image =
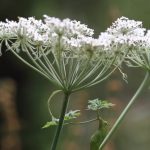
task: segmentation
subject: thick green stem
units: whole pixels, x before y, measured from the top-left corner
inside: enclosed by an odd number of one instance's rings
[[[99,150],[102,150],[105,145],[109,139],[110,139],[113,134],[117,129],[121,123],[122,121],[125,117],[127,113],[135,101],[136,99],[139,95],[145,86],[148,80],[150,75],[149,72],[147,72],[143,81],[136,92],[127,105],[117,120],[107,135],[101,144],[99,148]]]
[[[59,120],[59,122],[56,132],[52,145],[51,150],[56,150],[57,145],[61,131],[61,130],[63,126],[64,119],[66,111],[68,104],[70,93],[63,93],[65,94],[62,108]]]

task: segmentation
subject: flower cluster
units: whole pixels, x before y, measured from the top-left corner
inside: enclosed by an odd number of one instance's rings
[[[115,43],[118,45],[124,45],[129,51],[128,55],[127,56],[127,65],[131,67],[141,67],[150,70],[150,32],[148,29],[146,32],[146,29],[142,27],[142,22],[138,21],[130,20],[129,19],[125,17],[122,17],[118,19],[114,22],[111,27],[107,29],[107,31],[110,35],[111,34],[115,36],[114,44]]]
[[[111,27],[107,29],[107,32],[110,34],[114,35],[116,37],[114,42],[119,44],[123,44],[129,46],[136,46],[138,42],[137,43],[138,39],[143,38],[143,37],[145,34],[146,29],[144,28],[142,28],[142,22],[138,21],[130,20],[129,19],[125,17],[120,17],[122,18],[116,19],[118,20],[114,22]]]
[[[101,33],[98,38],[93,38],[94,30],[87,27],[87,25],[82,24],[78,21],[67,19],[61,20],[57,18],[51,17],[44,15],[44,20],[37,20],[33,17],[25,18],[19,17],[18,22],[6,20],[6,22],[0,22],[0,48],[4,42],[6,47],[12,52],[20,59],[28,65],[46,77],[51,81],[61,88],[67,90],[76,90],[94,85],[100,82],[113,72],[113,66],[119,66],[125,57],[125,56],[129,51],[128,59],[134,60],[131,58],[136,49],[140,50],[143,49],[147,51],[150,46],[150,30],[145,33],[146,29],[142,28],[142,23],[138,21],[130,20],[128,18],[122,17],[113,23],[111,27],[106,30],[106,32]],[[22,55],[22,51],[30,58],[31,62],[28,62]],[[129,64],[131,65],[131,60]],[[1,48],[0,51],[1,54]]]

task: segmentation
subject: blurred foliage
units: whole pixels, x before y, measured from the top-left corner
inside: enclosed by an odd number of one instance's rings
[[[143,21],[145,27],[150,28],[150,22],[149,18],[150,12],[150,0],[73,0],[27,0],[0,0],[0,20],[11,19],[17,20],[18,15],[25,17],[30,16],[34,16],[41,19],[43,14],[63,18],[69,18],[78,20],[89,25],[89,27],[94,28],[97,36],[100,32],[105,30],[111,23],[114,20],[120,16],[124,16],[138,20]],[[53,90],[54,87],[39,75],[16,59],[13,55],[7,52],[0,59],[0,78],[11,77],[18,83],[18,93],[17,98],[18,112],[21,119],[23,128],[21,132],[24,150],[36,149],[37,150],[49,150],[55,127],[49,128],[45,130],[41,129],[43,123],[50,119],[47,108],[47,99],[49,95]],[[61,138],[60,145],[59,150],[80,150],[89,149],[89,138],[92,132],[94,132],[97,125],[95,124],[90,124],[86,126],[65,127]],[[138,146],[134,146],[138,143],[133,140],[138,132],[140,141],[142,137],[149,140],[150,136],[144,133],[149,130],[149,126],[143,127],[136,126],[134,121],[134,125],[128,132],[128,128],[124,125],[124,127],[118,134],[119,138],[115,138],[120,140],[116,142],[117,146],[114,150],[124,150],[124,147],[129,150],[138,149]],[[71,102],[70,107],[74,109],[86,108],[88,98],[91,97],[109,98],[113,100],[115,96],[118,97],[115,92],[105,92],[108,90],[105,86],[109,80],[104,82],[104,83],[93,88],[73,96]],[[135,69],[123,69],[128,75],[128,84],[123,83],[124,87],[124,91],[122,93],[122,97],[119,96],[119,99],[128,100],[139,84],[143,77],[142,71]],[[54,112],[58,115],[60,110],[62,95],[56,98],[56,102],[53,104]],[[119,113],[120,109],[127,101],[118,101],[114,100],[118,107],[113,110]],[[150,150],[150,144],[145,140],[144,147],[140,147],[139,149]],[[117,79],[121,80],[121,75],[117,73],[114,73],[110,80]],[[81,119],[86,119],[93,116],[86,111],[85,114]],[[132,134],[132,138],[129,139],[131,129],[133,128],[137,130]],[[148,119],[144,120],[140,123],[145,124],[149,123]],[[149,101],[145,102],[145,98],[143,96],[143,102],[150,106]],[[106,114],[106,116],[112,117],[116,116],[115,112],[114,115]],[[141,107],[143,105],[137,105],[137,107]],[[113,150],[113,146],[108,149]],[[144,109],[141,113],[145,114]],[[133,115],[137,115],[138,111]],[[128,148],[126,147],[128,142]]]

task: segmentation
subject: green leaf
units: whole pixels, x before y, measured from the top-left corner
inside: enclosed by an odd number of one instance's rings
[[[58,125],[59,119],[57,119],[53,117],[52,119],[53,120],[48,122],[41,128],[47,128],[51,126],[55,126]]]
[[[47,128],[51,126],[57,125],[57,123],[53,121],[49,121],[51,122],[47,122],[42,128]]]
[[[69,112],[65,114],[64,121],[66,121],[77,118],[79,115],[80,117],[80,110],[76,110],[72,111],[73,110],[69,111]],[[42,128],[48,128],[49,127],[58,125],[59,119],[52,117],[52,121],[47,122]]]
[[[72,111],[73,110],[69,111],[66,115],[65,113],[65,117],[64,120],[67,121],[73,119],[74,119],[80,116],[80,110],[76,110]]]
[[[100,100],[97,98],[98,99],[90,100],[89,99],[88,105],[89,103],[88,108],[90,110],[96,111],[99,110],[103,108],[109,108],[115,105],[111,103],[110,103],[105,100]]]

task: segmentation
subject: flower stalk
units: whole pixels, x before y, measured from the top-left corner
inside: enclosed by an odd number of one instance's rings
[[[69,97],[71,93],[67,92],[64,92],[64,99],[62,108],[60,116],[59,121],[56,132],[52,145],[51,150],[56,150],[58,141],[60,136],[61,130],[63,125],[64,119],[68,104],[69,100]]]
[[[120,116],[119,116],[117,120],[107,135],[101,144],[99,148],[99,150],[102,150],[106,144],[113,134],[118,128],[120,124],[121,126],[121,123],[130,109],[133,104],[137,99],[138,95],[139,96],[146,85],[149,79],[150,75],[150,74],[147,70],[147,72],[144,79],[139,87],[132,98],[131,99],[125,108],[122,112]]]

